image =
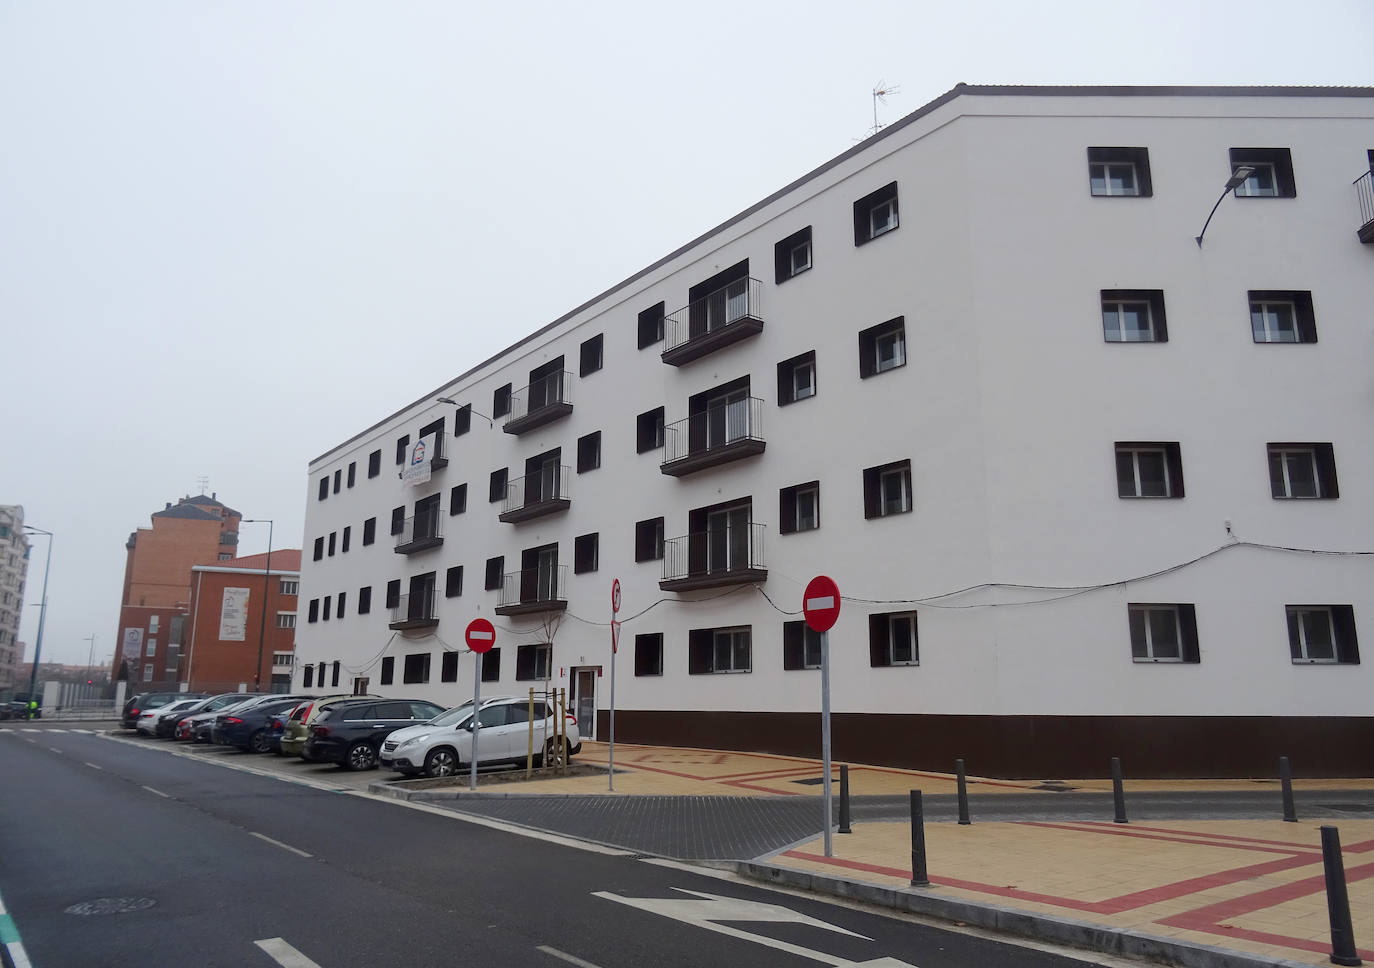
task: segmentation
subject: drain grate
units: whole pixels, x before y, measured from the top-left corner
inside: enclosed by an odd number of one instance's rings
[[[1031,787],[1029,789],[1035,790],[1057,792],[1068,792],[1077,788],[1055,781],[1047,781]]]
[[[98,916],[128,913],[148,909],[157,903],[154,899],[146,897],[103,897],[71,905],[64,909],[64,913],[77,916]]]

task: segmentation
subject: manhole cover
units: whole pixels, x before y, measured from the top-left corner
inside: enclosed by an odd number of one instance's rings
[[[1046,782],[1030,787],[1030,789],[1036,790],[1058,792],[1067,792],[1076,788],[1062,783],[1052,782]]]
[[[111,915],[134,912],[152,907],[157,903],[154,899],[145,897],[104,897],[71,905],[65,909],[64,913],[79,916]]]

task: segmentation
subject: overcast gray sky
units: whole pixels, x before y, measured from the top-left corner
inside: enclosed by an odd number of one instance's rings
[[[56,532],[43,656],[83,664],[94,633],[98,659],[114,647],[126,536],[166,502],[197,491],[197,477],[245,516],[275,518],[277,547],[301,547],[307,461],[847,148],[871,126],[870,90],[882,79],[901,88],[879,115],[890,122],[960,83],[1370,84],[1372,0],[1077,2],[739,2],[648,3],[262,2],[0,0],[0,323],[4,352],[0,503],[23,503],[30,523]],[[37,539],[26,599],[39,602],[45,539]],[[264,551],[265,528],[247,525],[240,552]],[[39,608],[30,606],[21,631],[32,657]]]

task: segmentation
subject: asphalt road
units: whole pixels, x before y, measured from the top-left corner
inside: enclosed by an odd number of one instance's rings
[[[464,965],[618,968],[737,965],[785,968],[818,963],[831,965],[1068,968],[1083,963],[1063,956],[779,892],[603,848],[591,849],[494,828],[441,811],[303,786],[83,733],[0,729],[0,772],[6,790],[0,824],[0,893],[35,968],[147,965],[319,968],[411,968]]]

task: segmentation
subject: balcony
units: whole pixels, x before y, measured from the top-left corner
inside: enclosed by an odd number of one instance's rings
[[[1360,210],[1360,221],[1361,225],[1357,232],[1360,242],[1368,244],[1374,243],[1374,170],[1361,174],[1354,183]]]
[[[277,673],[290,672],[294,664],[294,653],[273,653],[272,660],[272,672]]]
[[[401,532],[396,535],[394,552],[398,554],[409,555],[442,545],[444,540],[442,532],[442,517],[435,511],[410,516],[405,519]]]
[[[747,397],[712,407],[664,427],[665,457],[659,468],[667,476],[680,477],[722,464],[763,453],[767,444],[761,434],[763,402],[760,398]]]
[[[497,615],[508,616],[566,610],[567,602],[563,595],[567,580],[567,565],[556,565],[524,570],[502,575],[502,586],[495,611]]]
[[[435,613],[434,593],[432,588],[423,592],[401,595],[398,604],[391,609],[390,629],[400,631],[432,628],[437,626],[439,621]]]
[[[659,584],[661,591],[681,592],[766,581],[768,576],[764,556],[762,524],[750,522],[745,526],[718,528],[670,539],[664,542],[663,577]]]
[[[762,285],[758,279],[742,278],[694,302],[665,318],[665,348],[661,355],[663,362],[675,366],[682,366],[748,337],[759,334],[764,326],[760,315]]]
[[[527,475],[508,483],[503,511],[499,515],[499,520],[505,523],[516,523],[567,510],[571,506],[567,484],[571,476],[571,468],[565,465],[552,465],[543,472]]]
[[[234,531],[221,531],[219,542],[219,546],[236,546],[238,543],[238,532]]]
[[[503,426],[504,433],[519,435],[571,414],[573,407],[570,397],[572,374],[567,371],[559,371],[535,381],[511,395],[511,409]]]

